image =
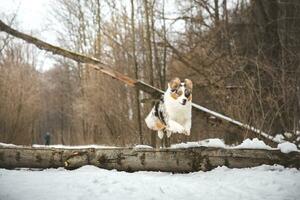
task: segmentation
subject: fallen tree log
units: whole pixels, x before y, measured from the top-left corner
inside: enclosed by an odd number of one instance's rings
[[[292,152],[287,154],[283,153],[278,150],[250,149],[230,149],[207,147],[201,147],[174,149],[170,148],[163,149],[139,148],[90,148],[76,149],[54,148],[11,147],[0,147],[0,168],[6,168],[10,169],[17,168],[54,168],[63,167],[69,169],[74,169],[86,165],[92,165],[106,169],[113,169],[130,172],[137,171],[148,171],[183,172],[207,171],[215,168],[219,166],[226,166],[230,168],[244,168],[258,166],[264,164],[270,165],[277,164],[287,167],[293,167],[300,168],[300,152]]]

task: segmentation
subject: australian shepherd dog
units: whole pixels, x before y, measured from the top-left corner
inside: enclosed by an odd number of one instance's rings
[[[151,111],[146,118],[145,121],[148,127],[149,128],[158,132],[159,139],[167,138],[171,137],[172,133],[179,133],[184,134],[189,136],[191,128],[192,106],[192,91],[193,85],[191,80],[186,79],[182,82],[179,78],[175,78],[168,83],[168,87],[164,94],[159,101],[157,101]],[[167,146],[164,143],[163,146]]]

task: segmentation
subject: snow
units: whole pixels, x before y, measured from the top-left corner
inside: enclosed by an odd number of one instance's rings
[[[188,142],[186,143],[181,143],[175,144],[171,144],[171,147],[169,147],[175,149],[180,148],[189,148],[198,147],[202,146],[198,143],[200,142]]]
[[[121,148],[119,147],[114,146],[98,145],[94,144],[88,145],[81,145],[71,146],[59,144],[55,145],[46,145],[34,144],[30,147],[37,148],[58,148],[73,149],[77,149],[94,148]],[[12,147],[16,148],[21,147],[25,147],[27,146],[11,144],[3,143],[0,142],[0,147]]]
[[[294,135],[293,134],[289,132],[285,132],[284,135],[285,137],[290,138]]]
[[[138,148],[143,149],[153,149],[153,147],[148,145],[136,145],[134,148],[140,149]]]
[[[300,152],[295,144],[289,142],[285,142],[280,144],[279,143],[277,148],[273,148],[270,146],[265,144],[264,141],[260,140],[257,138],[250,139],[246,139],[240,144],[236,146],[230,146],[225,144],[223,140],[217,138],[213,138],[211,139],[207,139],[199,141],[175,144],[171,144],[171,148],[185,148],[202,147],[200,146],[209,147],[223,148],[232,149],[258,149],[275,150],[279,150],[283,153],[289,153],[293,151],[295,151]]]
[[[152,199],[180,199],[197,200],[202,199],[209,200],[213,199],[218,200],[228,199],[233,200],[247,200],[266,199],[279,200],[284,199],[289,200],[298,199],[300,194],[300,171],[295,169],[290,169],[279,166],[269,166],[265,165],[260,167],[240,169],[230,169],[226,167],[220,167],[208,172],[200,172],[185,174],[177,174],[157,172],[140,172],[132,173],[120,172],[113,170],[109,171],[91,166],[85,166],[73,171],[69,171],[61,168],[57,169],[49,169],[41,171],[33,171],[24,169],[18,170],[10,170],[0,169],[0,200],[14,200],[18,199],[27,200],[52,200],[56,199],[61,200],[85,199],[94,200],[104,200],[109,199],[114,200],[141,199],[145,200]]]
[[[5,147],[17,147],[17,146],[13,144],[1,143],[0,141],[0,146]]]
[[[297,146],[295,144],[288,142],[283,142],[285,143],[278,144],[278,147],[276,148],[281,149],[279,150],[283,153],[288,153],[294,151],[298,151]]]
[[[230,146],[225,144],[223,140],[217,138],[213,138],[211,139],[207,139],[195,142],[191,142],[175,144],[171,145],[171,148],[184,148],[199,147],[203,146],[208,147],[225,148],[230,149],[232,148],[237,149],[259,149],[276,150],[276,148],[273,148],[265,144],[263,141],[256,138],[252,139],[247,139],[243,141],[240,145],[234,146]]]
[[[102,149],[109,148],[121,148],[119,147],[114,146],[98,145],[94,144],[90,145],[81,145],[71,146],[59,144],[55,145],[45,145],[33,144],[32,147],[37,148],[60,148],[71,149],[75,149],[92,148],[104,148]]]
[[[282,141],[284,141],[284,136],[281,134],[276,134],[274,138],[277,140]]]
[[[199,147],[203,146],[208,147],[210,147],[225,148],[229,146],[226,146],[223,140],[216,138],[211,138],[213,139],[208,139],[196,142],[191,142],[175,144],[171,145],[171,148],[184,148]]]
[[[266,149],[268,150],[275,149],[265,144],[264,141],[262,141],[256,138],[253,139],[251,140],[252,139],[247,139],[243,141],[240,145],[234,147],[234,148],[238,148],[242,149],[240,148],[253,149]]]
[[[260,140],[256,138],[252,139],[246,139],[240,144],[236,146],[232,146],[226,145],[222,139],[214,138],[210,138],[212,139],[207,139],[199,141],[189,142],[184,143],[172,144],[170,148],[172,149],[181,148],[185,148],[202,147],[200,146],[209,147],[221,148],[234,149],[258,149],[275,150],[279,150],[283,153],[288,153],[293,151],[297,151],[300,152],[295,144],[289,142],[285,142],[280,144],[279,143],[277,148],[273,148],[265,144],[264,141]],[[112,146],[98,145],[94,144],[90,145],[70,146],[64,145],[58,144],[60,145],[47,145],[49,146],[35,144],[31,147],[38,148],[57,148],[76,149],[93,148],[104,149],[119,148],[123,148],[121,147]],[[136,145],[132,148],[139,149],[152,149],[152,147],[148,145]],[[0,146],[7,147],[25,147],[23,146],[17,146],[19,145],[0,143]]]

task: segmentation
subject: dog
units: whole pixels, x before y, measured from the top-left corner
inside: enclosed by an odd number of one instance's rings
[[[153,130],[158,132],[158,137],[162,140],[166,135],[169,139],[173,133],[179,133],[184,134],[188,136],[190,135],[191,126],[192,108],[192,94],[193,84],[191,80],[187,79],[182,81],[177,77],[169,81],[167,89],[159,101],[157,101],[145,120],[147,127]]]

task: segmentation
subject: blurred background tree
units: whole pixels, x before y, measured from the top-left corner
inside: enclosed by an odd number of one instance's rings
[[[300,31],[300,5],[297,0],[231,0],[187,0],[183,1],[149,0],[124,1],[108,0],[55,0],[50,17],[57,34],[57,40],[62,47],[97,58],[111,65],[115,70],[165,90],[168,80],[175,76],[192,79],[194,83],[193,101],[211,109],[227,115],[273,134],[282,134],[293,141],[300,132],[300,69],[299,65]],[[35,50],[30,46],[12,39],[1,32],[0,46],[0,141],[19,144],[43,143],[42,136],[47,131],[51,132],[51,142],[70,145],[91,143],[112,145],[155,144],[155,137],[145,126],[144,119],[152,107],[151,103],[141,103],[142,99],[150,98],[147,94],[131,89],[96,72],[91,70],[85,65],[61,58],[55,57],[55,64],[50,70],[43,72],[37,70]],[[214,137],[223,138],[226,143],[236,143],[248,137],[254,137],[251,133],[243,131],[201,113],[193,112],[192,135],[187,140],[196,140]],[[181,142],[188,138],[178,135],[172,138],[172,142]]]

